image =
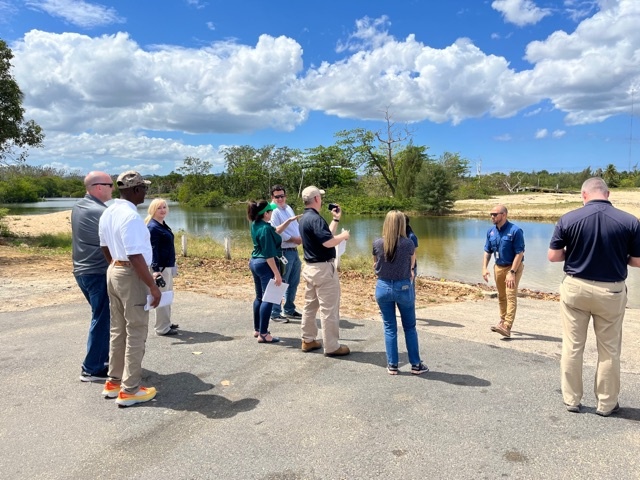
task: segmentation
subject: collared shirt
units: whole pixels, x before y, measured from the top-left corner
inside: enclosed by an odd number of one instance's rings
[[[305,208],[304,212],[300,220],[300,232],[304,253],[304,260],[308,263],[314,263],[330,261],[336,257],[336,251],[335,247],[327,248],[322,244],[333,238],[333,236],[325,219],[313,208]]]
[[[153,253],[151,267],[154,272],[162,271],[165,268],[175,266],[176,255],[175,252],[174,235],[170,227],[163,220],[162,224],[152,218],[147,225],[149,231],[152,250]]]
[[[251,235],[254,247],[252,254],[252,258],[268,258],[281,257],[282,254],[281,247],[282,240],[273,227],[262,219],[252,222],[251,227]]]
[[[97,198],[87,193],[84,198],[78,201],[74,206],[71,213],[72,241],[73,274],[77,276],[82,275],[96,275],[105,274],[108,267],[108,263],[100,247],[98,226],[100,217],[107,208],[107,206]]]
[[[113,260],[128,261],[128,255],[142,254],[148,266],[152,263],[152,251],[149,231],[143,220],[138,213],[135,205],[127,200],[121,199],[115,199],[112,205],[107,208],[100,219],[99,226],[100,246],[108,247]]]
[[[289,241],[292,237],[300,237],[299,224],[297,220],[296,220],[291,222],[281,234],[282,240],[282,248],[297,248],[297,244],[293,242]],[[289,205],[285,204],[284,208],[279,206],[276,210],[272,211],[271,222],[272,227],[276,227],[282,224],[289,218],[294,216],[295,214]]]
[[[484,250],[486,252],[494,255],[496,265],[503,266],[507,266],[512,264],[516,255],[525,251],[524,235],[522,229],[507,220],[504,225],[500,228],[495,225],[488,230]]]
[[[607,282],[618,282],[626,279],[628,270],[628,256],[640,257],[640,223],[636,217],[613,207],[609,200],[593,200],[586,203],[583,207],[567,213],[560,218],[556,225],[550,243],[550,249],[557,250],[566,249],[565,256],[564,271],[569,275],[588,280]]]

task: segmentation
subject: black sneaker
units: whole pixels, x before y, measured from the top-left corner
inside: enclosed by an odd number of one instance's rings
[[[273,317],[271,317],[271,320],[276,322],[283,323],[289,323],[289,319],[281,315]]]
[[[85,382],[105,382],[108,378],[107,369],[97,374],[91,374],[83,370],[82,369],[80,377],[80,381]]]
[[[421,362],[420,364],[411,366],[411,373],[415,375],[422,375],[420,374],[425,373],[429,372],[429,368],[423,363]]]
[[[300,319],[302,318],[302,314],[296,311],[292,312],[294,313],[285,313],[285,316],[291,319]]]

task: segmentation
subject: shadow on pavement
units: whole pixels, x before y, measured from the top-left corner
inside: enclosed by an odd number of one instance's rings
[[[465,326],[461,324],[442,321],[424,318],[416,318],[417,321],[424,322],[427,326],[440,327],[466,328],[465,327]]]
[[[362,327],[365,325],[361,323],[354,323],[348,320],[342,319],[340,319],[339,324],[339,328],[343,329],[347,329],[347,330],[356,328],[357,327]]]
[[[179,335],[169,337],[172,341],[171,345],[197,344],[218,342],[221,341],[230,341],[235,338],[212,332],[198,332],[179,329]]]
[[[492,385],[489,381],[472,375],[440,372],[435,371],[431,371],[419,376],[421,379],[445,382],[453,385],[475,387],[486,387]],[[367,363],[381,368],[386,373],[386,352],[353,352],[349,355],[344,357],[340,357],[342,361],[353,361],[359,363]],[[401,372],[401,374],[411,374],[408,372]]]
[[[640,421],[640,408],[626,407],[622,406],[619,412],[611,417],[609,418],[620,418],[628,420],[636,421]]]
[[[507,340],[511,341],[524,340],[543,341],[561,343],[563,338],[544,335],[532,334],[524,332],[519,332],[511,331],[511,337]]]
[[[200,413],[208,418],[215,419],[230,418],[239,413],[250,411],[258,406],[260,400],[253,398],[246,398],[236,401],[230,400],[220,395],[210,394],[202,394],[213,389],[214,385],[204,382],[194,374],[183,372],[165,375],[145,370],[143,376],[145,385],[154,386],[158,391],[155,401],[140,405],[145,406],[170,409],[177,411],[188,411]]]

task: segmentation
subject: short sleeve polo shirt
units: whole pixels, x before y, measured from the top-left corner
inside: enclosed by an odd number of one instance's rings
[[[333,236],[325,219],[313,208],[305,208],[304,212],[299,221],[299,226],[304,252],[304,260],[308,263],[316,263],[330,261],[336,257],[336,253],[335,248],[328,248],[323,245],[326,241],[331,240]]]
[[[627,264],[629,256],[640,257],[640,224],[637,218],[612,206],[608,200],[592,200],[580,208],[563,215],[556,224],[550,243],[550,250],[560,250],[566,247],[564,271],[569,275],[588,280],[607,282],[617,282],[625,280],[627,276]]]
[[[270,258],[279,257],[282,255],[281,248],[282,239],[273,226],[261,219],[253,222],[251,226],[251,234],[254,248],[252,254],[252,258]]]

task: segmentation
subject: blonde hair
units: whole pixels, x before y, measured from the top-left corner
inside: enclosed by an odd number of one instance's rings
[[[394,259],[398,243],[400,237],[406,237],[406,221],[404,213],[396,210],[392,210],[387,213],[383,226],[382,234],[384,255],[387,262],[392,262]]]
[[[163,204],[167,205],[167,212],[168,210],[168,206],[166,200],[165,200],[161,198],[155,198],[150,204],[148,208],[148,214],[145,218],[144,220],[145,224],[148,224],[155,214],[159,207]]]

